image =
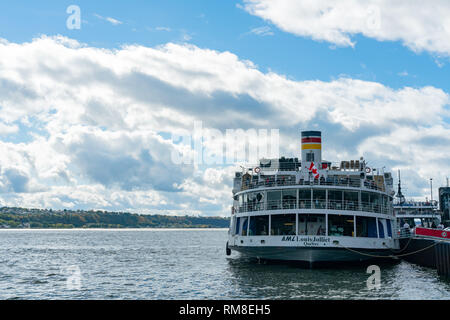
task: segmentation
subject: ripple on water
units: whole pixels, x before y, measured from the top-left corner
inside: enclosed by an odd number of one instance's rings
[[[403,262],[393,265],[381,265],[381,289],[368,291],[366,283],[368,276],[365,266],[310,270],[286,264],[261,264],[235,253],[228,257],[224,255],[227,231],[219,230],[85,230],[25,230],[0,232],[0,298],[5,299],[450,299],[450,284],[439,279],[435,271]],[[77,269],[80,287],[69,287],[76,278]]]

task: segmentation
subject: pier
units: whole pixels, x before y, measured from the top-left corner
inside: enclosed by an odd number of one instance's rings
[[[446,279],[450,279],[450,232],[444,230],[427,228],[416,227],[414,231],[410,233],[403,230],[400,236],[400,247],[401,252],[399,255],[405,260],[419,265],[436,269],[439,275]]]
[[[449,279],[450,279],[450,242],[445,242],[447,243],[438,243],[435,247],[436,266],[438,274],[444,278]]]

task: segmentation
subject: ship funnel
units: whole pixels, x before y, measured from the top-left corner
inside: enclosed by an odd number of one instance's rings
[[[321,160],[322,162],[321,153],[321,131],[301,131],[302,141],[302,167],[309,167],[313,161],[317,168],[321,168]]]

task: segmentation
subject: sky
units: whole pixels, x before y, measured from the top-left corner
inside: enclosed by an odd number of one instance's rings
[[[450,3],[446,0],[397,0],[340,1],[322,0],[252,0],[230,1],[206,0],[176,1],[17,1],[0,4],[0,206],[64,209],[98,209],[144,213],[209,215],[228,215],[230,211],[232,180],[237,163],[174,163],[172,154],[192,155],[195,151],[194,143],[182,143],[173,137],[194,135],[195,122],[214,131],[221,137],[204,141],[205,154],[220,154],[227,141],[226,130],[279,130],[280,155],[300,158],[300,130],[322,130],[323,157],[331,161],[365,158],[370,166],[392,172],[395,178],[401,169],[403,190],[407,198],[424,199],[430,196],[430,178],[433,178],[434,196],[450,174]]]

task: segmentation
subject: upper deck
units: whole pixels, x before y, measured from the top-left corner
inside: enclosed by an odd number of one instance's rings
[[[327,174],[317,179],[305,179],[300,173],[300,171],[274,171],[272,172],[262,171],[259,175],[249,174],[237,175],[235,179],[242,177],[242,183],[236,182],[233,189],[233,193],[236,193],[250,189],[265,188],[292,186],[298,185],[299,186],[330,186],[356,188],[386,192],[386,186],[384,183],[384,175],[361,177],[360,173],[356,174],[354,172],[336,171],[328,171]]]
[[[234,202],[233,207],[233,212],[238,213],[256,211],[296,209],[300,210],[304,209],[337,210],[361,211],[379,214],[392,214],[393,179],[390,173],[369,168],[362,157],[358,160],[342,161],[338,163],[322,160],[321,153],[321,133],[317,131],[303,131],[302,136],[302,160],[294,158],[263,159],[256,165],[244,167],[235,174],[233,189]]]
[[[427,210],[437,210],[438,206],[438,202],[435,200],[433,201],[427,201],[423,202],[419,201],[407,201],[400,203],[402,202],[394,202],[394,208],[400,211],[409,211],[422,210],[420,209]]]
[[[393,208],[394,210],[394,214],[399,218],[422,218],[426,217],[433,218],[439,216],[438,207],[438,201],[428,201],[424,202],[416,201],[406,201],[404,202],[394,202]]]

